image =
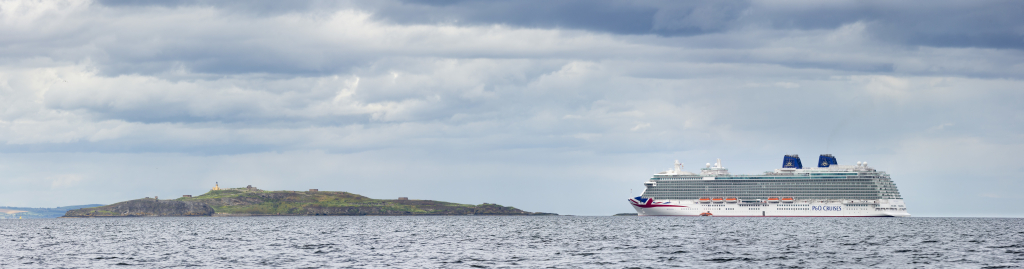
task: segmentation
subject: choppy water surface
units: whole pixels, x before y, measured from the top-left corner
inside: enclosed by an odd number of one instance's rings
[[[404,267],[408,268],[455,267],[549,267],[564,268],[587,267],[616,268],[643,267],[792,267],[796,268],[853,267],[930,267],[1024,268],[1024,219],[940,218],[695,218],[673,217],[548,217],[432,216],[428,217],[339,217],[147,218],[0,220],[0,268],[110,267],[117,265],[128,267],[287,267]]]

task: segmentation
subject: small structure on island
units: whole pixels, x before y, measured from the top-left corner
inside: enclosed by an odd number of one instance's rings
[[[194,196],[190,195],[183,195],[183,198],[191,198]]]
[[[409,200],[408,197],[398,197],[398,200],[403,201]]]
[[[309,192],[318,192],[318,189],[309,189]]]
[[[221,188],[219,188],[219,183],[217,182],[215,182],[215,187],[212,188],[212,190],[217,191],[217,190],[221,190]]]

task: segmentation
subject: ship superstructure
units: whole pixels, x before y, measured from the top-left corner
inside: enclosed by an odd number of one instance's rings
[[[834,155],[821,154],[816,168],[804,168],[798,155],[785,155],[781,168],[758,175],[731,175],[719,160],[713,165],[709,163],[697,174],[683,171],[683,165],[677,161],[673,169],[655,174],[645,183],[646,189],[640,196],[628,199],[640,215],[698,216],[702,215],[723,216],[864,217],[899,217],[910,216],[895,184],[887,173],[869,167],[866,162],[858,162],[854,165],[839,165]]]

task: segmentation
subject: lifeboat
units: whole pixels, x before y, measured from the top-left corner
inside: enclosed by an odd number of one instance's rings
[[[731,197],[730,198],[726,198],[725,201],[725,202],[730,203],[735,203],[739,200],[737,198]]]
[[[794,198],[790,197],[785,197],[781,199],[781,201],[786,203],[790,203],[794,202]]]
[[[767,201],[770,203],[777,203],[781,200],[777,197],[769,197]]]
[[[702,214],[701,212],[699,216],[713,216],[712,213],[708,212],[703,212]]]
[[[701,198],[700,197],[699,202],[704,203],[708,203],[712,201],[710,200],[712,199],[704,197],[706,198]]]
[[[716,197],[712,199],[712,202],[719,203],[725,202],[724,201],[724,199],[720,197]]]

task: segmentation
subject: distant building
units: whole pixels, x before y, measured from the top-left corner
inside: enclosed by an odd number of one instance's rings
[[[402,201],[406,200],[409,200],[408,197],[399,197],[398,200],[404,200]]]
[[[309,192],[318,192],[318,189],[309,189]]]
[[[215,182],[215,187],[212,188],[212,190],[217,191],[217,190],[221,190],[221,188],[219,188],[219,183]]]
[[[191,198],[194,196],[190,195],[183,195],[184,198]]]

